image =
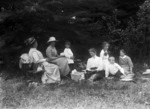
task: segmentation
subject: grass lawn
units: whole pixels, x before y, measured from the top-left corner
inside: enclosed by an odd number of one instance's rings
[[[1,105],[2,109],[150,109],[150,80],[143,80],[139,79],[138,81],[134,82],[124,82],[112,80],[103,80],[96,83],[98,84],[91,85],[84,81],[79,83],[70,80],[66,80],[66,83],[61,85],[56,84],[46,85],[40,85],[36,87],[33,86],[29,87],[28,86],[21,78],[15,78],[5,81],[1,80],[2,87],[1,96]]]

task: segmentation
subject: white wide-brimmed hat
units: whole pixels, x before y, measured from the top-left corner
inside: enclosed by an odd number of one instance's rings
[[[146,69],[145,73],[144,71],[143,74],[150,74],[150,69]]]
[[[53,36],[49,38],[48,43],[51,42],[55,42],[59,40],[55,40],[57,39]]]

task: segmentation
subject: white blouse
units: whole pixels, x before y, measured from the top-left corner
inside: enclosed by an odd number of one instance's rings
[[[100,58],[101,56],[102,60],[108,60],[109,56],[109,54],[108,54],[105,56],[105,51],[102,49],[100,53]],[[107,50],[106,53],[108,53],[108,52]]]
[[[98,71],[99,69],[99,71],[103,70],[103,65],[102,58],[99,57],[95,55],[95,57],[92,57],[88,59],[87,64],[86,70],[91,71],[91,67],[92,68],[96,67]]]
[[[38,63],[38,61],[42,60],[40,59],[44,59],[44,58],[41,52],[39,51],[35,48],[31,48],[29,52],[29,55],[31,63]]]
[[[74,56],[73,53],[70,48],[65,48],[64,50],[64,54],[68,61],[68,64],[73,64],[74,62],[74,60],[70,58]]]

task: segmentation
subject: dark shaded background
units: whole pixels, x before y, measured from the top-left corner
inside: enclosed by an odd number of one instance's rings
[[[110,51],[117,57],[120,48],[126,49],[128,53],[132,58],[135,62],[143,60],[148,62],[150,44],[149,43],[149,10],[148,6],[149,2],[144,0],[6,0],[0,0],[0,7],[1,8],[0,15],[0,54],[1,60],[3,60],[5,64],[11,67],[14,65],[18,65],[19,56],[23,53],[28,51],[24,44],[24,40],[31,36],[35,36],[38,41],[39,45],[39,49],[45,54],[45,50],[48,45],[46,42],[50,36],[54,35],[59,41],[57,44],[57,47],[60,53],[64,48],[64,44],[65,40],[69,40],[72,44],[72,48],[76,57],[85,60],[88,58],[88,49],[91,47],[95,47],[100,53],[101,46],[103,41],[108,41],[111,45]]]

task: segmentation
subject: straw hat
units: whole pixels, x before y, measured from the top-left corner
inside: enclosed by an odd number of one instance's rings
[[[144,74],[150,74],[150,69],[148,69],[144,72],[142,73]]]
[[[33,37],[31,37],[29,38],[24,41],[26,45],[31,45],[37,40]]]
[[[48,43],[51,42],[55,42],[59,40],[55,40],[57,39],[53,36],[49,38]]]

